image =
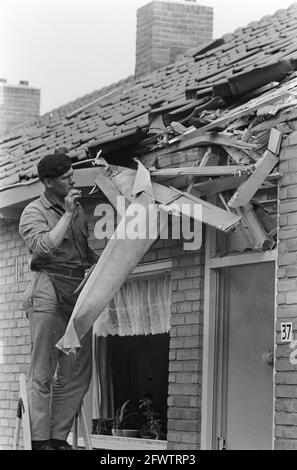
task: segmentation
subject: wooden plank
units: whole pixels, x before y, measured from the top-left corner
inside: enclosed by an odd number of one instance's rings
[[[264,230],[255,213],[251,204],[250,203],[245,207],[241,207],[236,210],[237,214],[242,218],[242,224],[240,229],[247,238],[251,247],[255,250],[261,250],[265,251],[269,249],[272,249],[275,243],[274,240],[270,239]]]
[[[169,188],[172,192],[180,196],[170,203],[167,204],[167,210],[175,210],[176,206],[179,207],[181,213],[183,213],[183,207],[190,204],[197,204],[202,207],[201,218],[201,222],[216,228],[222,231],[227,232],[231,230],[239,224],[241,219],[240,216],[237,215],[222,209],[214,205],[200,199],[192,195],[178,190],[174,188]]]
[[[226,152],[232,159],[235,163],[239,165],[242,164],[250,164],[250,159],[249,157],[243,150],[234,148],[229,146],[223,146],[223,147]],[[254,158],[251,159],[254,160]]]
[[[220,166],[190,167],[171,168],[156,170],[151,170],[151,176],[166,176],[170,177],[182,175],[201,176],[221,176],[246,174],[253,171],[253,166],[225,165]]]
[[[187,128],[180,123],[175,121],[172,121],[170,125],[173,130],[178,134],[180,135],[184,134],[185,131],[187,131]]]
[[[245,142],[241,140],[234,138],[234,135],[231,133],[223,132],[209,132],[201,133],[201,130],[194,128],[194,131],[191,127],[189,130],[185,132],[182,136],[176,137],[168,142],[170,146],[180,143],[180,148],[177,150],[183,150],[184,148],[182,144],[187,145],[185,143],[192,144],[193,138],[196,142],[196,144],[201,146],[206,145],[222,145],[230,146],[243,149],[243,148],[252,149],[258,148],[256,144]]]
[[[220,268],[232,266],[246,265],[251,264],[266,262],[273,262],[277,260],[277,250],[272,250],[265,252],[256,252],[250,253],[252,252],[241,254],[233,254],[219,258],[211,258],[209,261],[209,268]]]
[[[219,159],[217,156],[214,158],[214,157],[211,152],[211,147],[208,147],[199,165],[198,166],[198,161],[195,162],[195,166],[203,167],[211,164],[216,165],[218,164]],[[188,193],[190,193],[196,181],[196,177],[193,177],[191,182],[188,187],[186,191]],[[216,159],[214,164],[213,162],[215,158]]]
[[[278,172],[274,172],[267,176],[267,181],[279,180],[279,178],[280,180],[283,176],[284,175]]]
[[[208,196],[216,194],[232,189],[238,188],[240,184],[247,180],[248,175],[247,174],[239,176],[232,176],[215,178],[205,182],[195,184],[191,191],[191,194],[196,195],[200,194],[200,196]]]
[[[268,145],[268,150],[276,155],[279,155],[282,139],[282,133],[277,130],[278,129],[272,128],[270,134]]]
[[[279,159],[271,152],[268,149],[264,154],[258,161],[255,165],[255,169],[252,175],[241,185],[233,196],[230,200],[228,204],[230,208],[236,208],[246,206],[266,179],[266,178],[277,163]]]
[[[203,167],[208,165],[210,160],[210,158],[212,155],[211,151],[211,147],[208,147],[208,148],[203,157],[199,165],[199,167]]]
[[[255,149],[259,148],[257,144],[249,143],[236,139],[232,136],[227,134],[217,133],[205,133],[201,135],[201,131],[197,136],[198,129],[195,129],[171,140],[166,147],[160,149],[156,149],[149,153],[145,155],[145,157],[151,154],[158,158],[167,155],[175,153],[181,151],[202,146],[216,145],[223,146],[223,145],[241,149]]]
[[[200,204],[202,208],[202,222],[203,222],[224,231],[228,231],[238,224],[239,224],[241,218],[232,213],[230,213],[211,204],[193,196],[185,192],[181,192],[175,188],[170,187],[170,188],[155,182],[152,182],[152,187],[155,201],[165,206],[169,213],[176,203],[182,215],[183,213],[183,205],[195,204]],[[111,178],[121,194],[123,194],[129,199],[131,200],[132,189],[137,171],[129,170]],[[205,169],[209,167],[201,167]],[[185,215],[189,215],[186,211]]]
[[[289,96],[290,94],[287,90],[282,92],[276,92],[271,94],[267,97],[255,99],[239,108],[233,112],[227,114],[198,129],[196,135],[200,135],[209,130],[216,128],[224,128],[226,124],[238,119],[247,114],[251,113],[260,108],[264,105],[268,104],[285,97]]]
[[[211,204],[193,196],[185,192],[181,192],[175,188],[165,186],[155,182],[152,182],[152,187],[155,201],[165,206],[164,209],[169,212],[172,208],[174,210],[175,203],[179,208],[180,214],[188,215],[188,211],[183,212],[183,204],[187,206],[194,203],[199,204],[202,208],[202,221],[223,231],[228,231],[240,223],[240,217],[230,212],[230,213]],[[132,192],[136,171],[129,170],[127,171],[112,177],[113,180],[123,194],[129,199]],[[205,169],[209,167],[201,167]]]

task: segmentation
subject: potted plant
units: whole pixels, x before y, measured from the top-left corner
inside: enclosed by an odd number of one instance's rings
[[[108,435],[112,434],[111,430],[114,419],[112,418],[100,418],[98,419],[94,419],[93,421],[92,434]]]
[[[138,437],[139,433],[139,429],[141,421],[141,416],[138,410],[130,406],[130,400],[128,400],[123,403],[123,405],[117,409],[115,417],[113,423],[112,434],[117,436],[132,437]]]
[[[142,414],[145,418],[145,422],[142,425],[140,429],[140,436],[143,438],[156,439],[160,439],[161,431],[161,421],[158,412],[154,409],[152,400],[149,396],[139,401],[140,403],[139,408]]]

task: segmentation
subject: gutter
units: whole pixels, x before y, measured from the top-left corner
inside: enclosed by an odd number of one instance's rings
[[[42,183],[38,180],[33,180],[31,183],[19,184],[12,186],[4,190],[0,194],[0,218],[18,219],[22,211],[27,204],[41,195],[44,189]],[[76,186],[82,188],[93,187],[95,182],[96,175],[97,173],[93,166],[92,168],[87,168],[74,170],[74,176],[76,180]]]

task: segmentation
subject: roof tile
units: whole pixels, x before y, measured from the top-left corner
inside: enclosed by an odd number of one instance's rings
[[[2,188],[20,181],[36,177],[36,162],[43,154],[54,150],[57,146],[66,145],[69,149],[69,153],[74,162],[86,158],[85,150],[96,143],[112,140],[119,135],[123,138],[134,132],[137,126],[144,129],[148,124],[148,113],[155,108],[160,108],[163,114],[174,103],[180,106],[187,104],[186,97],[197,100],[200,93],[204,96],[211,91],[214,84],[238,74],[242,74],[287,56],[294,57],[297,51],[297,19],[296,15],[297,3],[285,10],[279,10],[273,15],[266,16],[257,21],[253,21],[243,28],[237,28],[233,34],[226,34],[221,38],[188,51],[179,62],[171,64],[144,77],[131,77],[83,96],[32,121],[18,127],[0,141],[0,175]]]

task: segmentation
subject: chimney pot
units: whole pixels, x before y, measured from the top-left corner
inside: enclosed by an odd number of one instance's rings
[[[29,82],[25,80],[22,80],[18,82],[20,83],[18,84],[28,86],[29,84]]]
[[[0,78],[0,82],[3,83],[7,83],[7,79],[3,78]]]

